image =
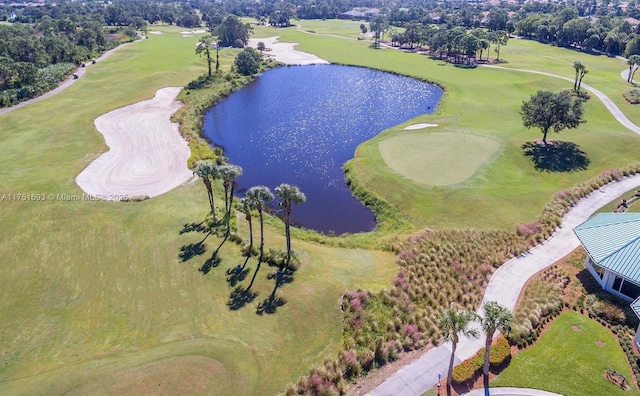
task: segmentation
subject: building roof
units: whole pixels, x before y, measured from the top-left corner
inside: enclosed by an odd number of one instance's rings
[[[573,229],[574,232],[591,258],[596,264],[640,285],[640,213],[600,213]]]
[[[638,297],[632,302],[630,306],[636,315],[637,316],[640,318],[640,297]]]

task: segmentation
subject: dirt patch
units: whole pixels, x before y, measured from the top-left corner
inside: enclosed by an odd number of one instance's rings
[[[572,328],[575,331],[580,331],[581,329],[581,327],[577,325],[573,325]]]
[[[598,347],[602,347],[601,348],[605,346],[605,343],[599,340],[597,342],[596,340],[596,344]]]

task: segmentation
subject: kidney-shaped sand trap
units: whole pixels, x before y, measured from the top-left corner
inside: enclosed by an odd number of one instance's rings
[[[485,163],[490,160],[499,149],[501,144],[492,139],[480,136],[461,133],[444,132],[427,134],[421,133],[405,133],[393,136],[380,142],[378,147],[382,157],[389,167],[398,173],[418,183],[434,186],[443,186],[461,183],[469,178]]]
[[[164,193],[184,183],[192,177],[192,173],[186,165],[190,152],[187,142],[180,136],[177,124],[171,123],[170,117],[182,104],[175,100],[181,88],[177,87],[159,89],[153,99],[143,101],[114,110],[97,118],[94,123],[99,132],[103,134],[106,143],[111,149],[99,157],[77,176],[76,182],[86,193],[108,200],[119,200],[127,197],[156,196]]]

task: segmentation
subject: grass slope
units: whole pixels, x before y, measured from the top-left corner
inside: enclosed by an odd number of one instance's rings
[[[605,370],[612,369],[623,374],[631,384],[631,375],[625,355],[615,339],[607,329],[589,318],[574,312],[570,312],[559,315],[534,346],[517,354],[506,369],[491,383],[492,387],[506,386],[511,387],[536,388],[569,396],[574,395],[621,395],[638,394],[637,390],[627,391],[622,390],[607,380],[604,375]],[[596,345],[599,340],[604,346]],[[574,330],[574,326],[580,327],[578,331]]]
[[[270,269],[263,266],[253,288],[259,294],[254,303],[235,312],[226,306],[232,289],[224,272],[242,260],[237,246],[228,241],[222,248],[220,264],[205,275],[198,270],[221,241],[209,237],[206,252],[183,263],[178,257],[179,247],[202,240],[203,234],[179,234],[184,223],[202,221],[207,209],[206,193],[201,183],[186,186],[142,203],[82,202],[81,191],[73,179],[89,162],[107,148],[92,122],[96,117],[115,108],[151,97],[159,87],[183,85],[206,70],[205,60],[194,54],[197,37],[183,38],[177,28],[160,28],[164,33],[126,47],[88,69],[85,76],[59,95],[1,116],[0,125],[0,194],[45,194],[45,202],[7,198],[0,202],[0,369],[0,394],[112,394],[169,393],[210,394],[213,388],[221,395],[273,394],[339,348],[341,330],[340,295],[346,288],[375,288],[388,284],[397,271],[394,255],[375,251],[336,249],[293,241],[304,263],[292,282],[277,292],[289,302],[273,315],[256,315],[255,306],[270,294],[273,283],[265,278]],[[267,247],[284,248],[283,230],[267,228]],[[223,51],[226,69],[230,57]],[[67,200],[78,195],[80,201]]]
[[[298,49],[312,53],[332,62],[371,67],[386,70],[436,82],[445,87],[445,94],[435,114],[420,116],[402,125],[387,130],[358,148],[353,164],[357,177],[363,184],[394,206],[417,227],[508,227],[533,220],[554,193],[594,176],[604,169],[623,167],[638,160],[637,153],[640,148],[640,137],[622,127],[595,97],[585,104],[586,123],[577,129],[551,135],[550,138],[575,142],[588,156],[592,163],[587,170],[573,173],[548,173],[536,171],[524,156],[521,147],[523,143],[540,138],[540,131],[524,129],[519,112],[520,104],[538,90],[558,90],[572,87],[572,82],[546,76],[516,71],[483,68],[469,69],[459,68],[417,53],[406,53],[393,49],[372,50],[367,42],[345,37],[305,33],[293,28],[282,29],[258,28],[255,33],[262,36],[279,35],[284,41],[299,42]],[[500,144],[499,154],[486,163],[470,178],[453,186],[436,187],[399,178],[397,173],[382,161],[379,145],[392,134],[402,133],[405,126],[417,122],[436,123],[440,127],[423,130],[423,134],[464,133],[492,138]],[[573,78],[572,59],[579,59],[591,69],[584,82],[610,95],[630,118],[640,121],[628,104],[624,105],[621,93],[628,87],[619,74],[626,66],[624,61],[545,46],[535,42],[511,39],[500,55],[509,62],[502,66],[551,72]],[[317,22],[300,21],[303,30],[313,30]],[[465,158],[473,153],[462,146],[457,153],[458,158]],[[442,147],[443,152],[455,150],[459,142],[450,139],[450,147]],[[353,25],[354,32],[358,30],[358,25]]]

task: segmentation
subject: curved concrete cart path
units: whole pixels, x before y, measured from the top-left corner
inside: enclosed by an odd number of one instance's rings
[[[116,201],[127,198],[144,196],[153,197],[164,193],[186,182],[192,177],[192,173],[187,167],[187,160],[190,155],[190,150],[187,143],[179,133],[177,124],[171,123],[170,117],[182,104],[175,99],[180,91],[181,87],[169,87],[158,90],[153,99],[143,101],[112,111],[97,118],[94,122],[98,131],[104,135],[105,142],[111,149],[99,157],[77,176],[76,183],[88,194],[94,195],[103,199]]]

